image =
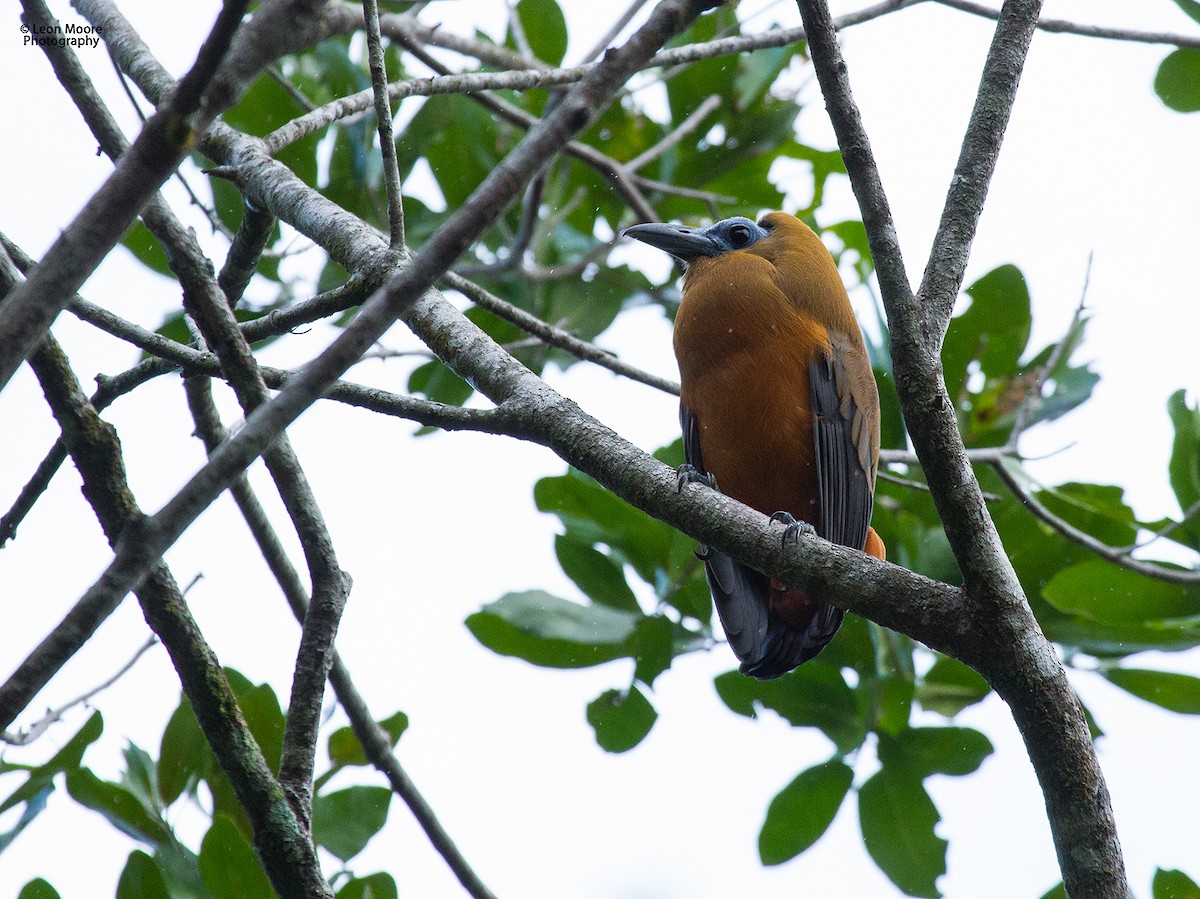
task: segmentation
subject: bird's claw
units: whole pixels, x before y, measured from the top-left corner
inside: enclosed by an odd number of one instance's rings
[[[677,492],[681,492],[686,485],[693,483],[699,483],[713,490],[718,490],[716,478],[713,474],[703,473],[688,462],[677,469]]]
[[[713,555],[711,548],[704,544],[699,544],[698,548],[695,550],[694,554],[697,559],[703,562],[707,562]]]
[[[790,541],[794,543],[798,541],[801,534],[805,536],[812,536],[816,534],[816,530],[809,522],[797,519],[786,511],[777,511],[770,516],[770,521],[782,523],[786,526],[782,539],[782,543],[785,548]]]

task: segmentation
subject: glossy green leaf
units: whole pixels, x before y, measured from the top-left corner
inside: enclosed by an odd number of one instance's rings
[[[164,804],[169,805],[175,801],[187,790],[193,790],[198,782],[212,771],[215,761],[187,697],[181,697],[181,701],[169,719],[162,736],[157,768],[159,795]]]
[[[1103,560],[1092,560],[1061,570],[1042,589],[1042,596],[1058,610],[1082,616],[1098,622],[1115,624],[1148,622],[1167,619],[1185,618],[1200,615],[1200,586],[1173,584],[1151,579]]]
[[[860,689],[869,694],[873,710],[872,728],[881,734],[898,733],[906,729],[910,719],[915,686],[911,677],[895,674],[883,677],[875,678],[860,682]]]
[[[586,714],[588,722],[593,728],[597,744],[608,752],[619,753],[627,751],[640,743],[649,732],[657,718],[657,711],[635,684],[628,691],[608,690],[588,704]]]
[[[148,268],[157,273],[173,279],[175,277],[168,263],[166,253],[159,242],[150,232],[140,218],[135,220],[122,237],[120,243]]]
[[[102,780],[86,767],[67,773],[67,790],[76,802],[101,814],[120,830],[130,836],[153,845],[169,843],[173,838],[168,827],[157,814],[142,803],[134,793],[121,785]]]
[[[170,895],[162,873],[152,857],[140,850],[135,850],[130,854],[119,878],[116,894],[117,899],[170,899]]]
[[[881,764],[892,772],[910,775],[923,779],[933,774],[941,774],[958,776],[974,773],[993,750],[992,743],[981,733],[971,728],[959,727],[922,727],[907,729],[893,736],[885,733],[879,733],[878,753]]]
[[[382,787],[356,786],[330,793],[318,794],[313,800],[313,832],[316,842],[344,862],[358,854],[375,834],[380,831],[386,822],[391,794],[389,789]]]
[[[49,882],[44,879],[39,877],[26,883],[19,892],[17,899],[61,899],[60,895]]]
[[[1152,899],[1200,899],[1200,886],[1186,874],[1178,870],[1172,870],[1156,869],[1152,883]]]
[[[395,881],[390,874],[383,872],[379,872],[363,877],[354,877],[338,890],[336,894],[337,899],[398,899],[398,889]]]
[[[199,869],[205,886],[214,899],[275,899],[276,895],[259,863],[253,848],[234,822],[227,815],[217,814],[202,841],[199,857]]]
[[[961,662],[946,656],[939,656],[934,664],[917,685],[916,699],[924,709],[938,713],[948,718],[954,716],[967,707],[980,701],[990,693],[991,689],[982,676]]]
[[[840,760],[834,759],[803,771],[771,800],[758,840],[760,858],[764,865],[776,865],[792,859],[813,845],[827,831],[852,784],[853,770]]]
[[[528,591],[507,594],[468,618],[465,623],[478,640],[493,651],[503,655],[515,656],[537,665],[561,668],[588,667],[632,654],[631,638],[640,616],[597,605],[585,606],[542,591]]]
[[[332,763],[337,767],[352,766],[364,766],[370,764],[352,727],[344,726],[331,733],[327,742],[328,754]],[[409,724],[409,718],[403,711],[399,711],[388,718],[377,723],[388,734],[394,746]]]
[[[1174,0],[1177,6],[1186,14],[1199,24],[1200,22],[1200,2],[1197,0]]]
[[[964,392],[971,363],[976,361],[984,375],[991,377],[1005,376],[1015,372],[1019,358],[1026,347],[1031,325],[1031,300],[1023,274],[1015,265],[1002,265],[988,273],[964,290],[972,301],[965,311],[951,320],[944,343],[942,355],[947,389],[952,400],[957,402]]]
[[[890,770],[884,767],[859,788],[859,816],[864,843],[871,857],[892,882],[909,896],[937,898],[941,895],[936,884],[937,878],[946,872],[946,841],[936,835],[933,829],[940,819],[940,815],[918,777]]]
[[[1139,698],[1178,713],[1195,715],[1200,714],[1200,678],[1178,673],[1143,669],[1121,668],[1109,668],[1101,671],[1107,680]]]
[[[1168,55],[1161,63],[1154,79],[1154,90],[1164,105],[1173,110],[1186,113],[1200,111],[1200,50],[1189,48],[1179,48]]]
[[[566,535],[557,535],[555,539],[555,552],[562,570],[591,601],[610,607],[634,613],[640,612],[639,605],[625,578],[624,567],[610,556],[589,545],[575,541]]]
[[[1172,421],[1174,432],[1171,455],[1168,468],[1169,480],[1181,509],[1187,511],[1200,501],[1200,402],[1193,408],[1188,405],[1185,391],[1181,390],[1172,394],[1168,401],[1168,412]],[[1200,514],[1193,514],[1178,531],[1186,535],[1188,544],[1194,549],[1200,550]]]
[[[1133,511],[1124,501],[1124,489],[1117,486],[1071,482],[1037,492],[1037,498],[1051,513],[1077,528],[1112,546],[1125,546],[1133,543],[1137,535],[1137,524]],[[1011,470],[1018,463],[1010,463],[1007,467]]]
[[[571,469],[566,475],[539,479],[534,488],[534,498],[539,510],[557,515],[563,523],[570,537],[586,544],[604,543],[620,553],[648,583],[654,584],[657,574],[668,557],[676,533],[673,529],[635,509],[602,487],[590,478]]]
[[[517,12],[526,38],[536,58],[553,66],[560,65],[567,50],[568,36],[566,21],[556,0],[521,0],[517,5]],[[516,46],[514,41],[510,46]]]
[[[674,622],[663,613],[642,617],[637,623],[633,639],[635,663],[635,679],[651,687],[658,675],[670,667],[676,655],[705,648],[708,644],[705,636],[690,630],[682,624]]]
[[[734,671],[717,676],[715,683],[719,696],[732,711],[755,718],[759,709],[766,708],[775,711],[795,726],[815,726],[822,730],[843,753],[852,751],[865,741],[866,733],[853,692],[839,671],[819,664],[810,663],[774,680],[758,681]]]
[[[1053,887],[1041,896],[1040,899],[1069,899],[1065,890],[1065,887],[1061,882]]]

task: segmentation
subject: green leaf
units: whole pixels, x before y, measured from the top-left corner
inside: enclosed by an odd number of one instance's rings
[[[1168,411],[1174,427],[1174,435],[1168,471],[1171,486],[1182,509],[1187,510],[1200,501],[1200,403],[1194,408],[1188,406],[1185,391],[1181,390],[1172,394],[1168,401]],[[1195,514],[1178,529],[1187,535],[1189,544],[1194,549],[1200,550],[1200,514]]]
[[[1043,597],[1059,611],[1079,615],[1098,622],[1116,624],[1146,622],[1200,616],[1200,586],[1173,584],[1151,579],[1102,560],[1091,560],[1065,569],[1056,574],[1042,590]]]
[[[808,664],[774,680],[758,681],[732,670],[714,679],[718,694],[732,711],[754,718],[760,708],[768,708],[778,713],[794,726],[814,726],[820,728],[835,744],[841,753],[853,751],[865,740],[866,733],[853,692],[846,683],[840,671],[818,664]]]
[[[160,746],[157,770],[159,796],[165,805],[170,805],[180,797],[185,790],[192,791],[200,779],[206,777],[213,769],[215,761],[187,697],[181,697],[180,703],[172,714],[164,730]]]
[[[380,831],[386,822],[391,791],[383,787],[354,786],[343,790],[316,796],[313,803],[313,832],[316,842],[344,862],[358,854],[375,834]]]
[[[1154,875],[1152,883],[1152,899],[1200,899],[1200,886],[1182,871],[1157,869]]]
[[[249,729],[257,742],[267,763],[272,770],[278,770],[285,726],[285,719],[274,690],[266,683],[236,692],[238,702]]]
[[[562,570],[591,601],[613,608],[640,614],[640,607],[625,578],[624,567],[610,556],[589,545],[575,541],[566,535],[557,535],[555,539],[555,552]]]
[[[878,756],[883,767],[897,773],[924,778],[934,774],[961,776],[975,772],[993,749],[987,737],[974,729],[961,727],[923,727],[907,729],[894,736],[884,733],[879,733]]]
[[[199,867],[204,885],[215,899],[275,899],[276,894],[259,863],[253,848],[232,819],[223,814],[217,814],[203,839],[199,856]]]
[[[650,687],[658,675],[669,668],[676,654],[701,647],[705,644],[700,636],[687,631],[682,626],[674,623],[664,615],[657,614],[643,617],[636,625],[634,639],[636,665],[634,677]]]
[[[1031,302],[1025,278],[1016,266],[1007,264],[990,271],[964,290],[972,302],[964,312],[952,319],[947,332],[942,352],[947,390],[952,400],[958,402],[965,389],[970,363],[977,361],[984,376],[999,377],[1013,373],[1028,341],[1031,324]]]
[[[954,716],[967,707],[980,701],[990,693],[991,689],[982,676],[961,662],[946,656],[939,656],[934,664],[917,685],[916,699],[924,709],[935,712],[949,718]]]
[[[33,879],[23,886],[16,899],[61,899],[60,895],[50,883],[41,877]]]
[[[379,872],[363,877],[354,877],[336,892],[337,899],[398,899],[398,888],[392,876],[384,872]]]
[[[1154,90],[1164,105],[1173,110],[1186,113],[1200,111],[1200,50],[1189,48],[1180,48],[1169,54],[1160,65],[1154,80]]]
[[[586,606],[566,600],[543,591],[536,590],[507,594],[467,618],[466,625],[480,642],[499,654],[518,657],[537,665],[560,668],[588,667],[630,655],[632,651],[631,638],[640,616],[596,605]]]
[[[351,727],[345,726],[334,731],[330,736],[327,743],[329,759],[336,767],[353,766],[364,766],[370,764],[355,733]],[[409,725],[409,718],[403,711],[399,711],[378,723],[389,736],[393,747]]]
[[[625,693],[614,689],[606,691],[587,705],[587,721],[593,728],[597,743],[608,752],[621,753],[633,748],[645,738],[657,718],[657,712],[635,684]]]
[[[565,55],[568,42],[567,26],[562,12],[556,0],[521,0],[517,5],[517,11],[524,33],[532,51],[537,58],[553,66],[560,65]],[[510,35],[509,47],[516,47]]]
[[[758,840],[760,858],[764,865],[777,865],[797,856],[815,843],[830,826],[852,783],[853,773],[851,768],[837,758],[803,771],[771,800]]]
[[[1040,897],[1040,899],[1069,899],[1065,890],[1065,885],[1061,882],[1053,887]]]
[[[151,270],[174,280],[174,274],[169,266],[166,253],[159,242],[150,232],[140,218],[135,220],[119,241],[127,249],[144,265]]]
[[[1101,671],[1107,680],[1139,698],[1180,714],[1200,715],[1200,678],[1178,673],[1143,669],[1121,668],[1108,668]]]
[[[54,789],[53,778],[59,773],[77,770],[87,747],[99,738],[103,731],[103,720],[99,711],[95,711],[78,731],[44,764],[30,770],[28,779],[9,796],[0,806],[0,813],[21,803],[40,797],[39,801],[44,803],[45,796]]]
[[[119,878],[116,895],[117,899],[171,899],[162,873],[151,856],[140,850],[135,850],[129,856],[126,864]]]
[[[1200,3],[1195,0],[1174,0],[1177,6],[1186,14],[1199,24],[1200,22]]]
[[[134,838],[156,846],[170,843],[173,839],[171,832],[155,811],[146,807],[133,792],[117,784],[102,780],[88,769],[84,768],[67,773],[67,788],[69,793],[78,803],[103,815],[118,829]]]
[[[880,869],[903,891],[910,896],[937,898],[941,895],[936,885],[937,878],[946,872],[946,841],[935,835],[934,828],[940,819],[940,815],[918,777],[896,772],[884,767],[859,788],[859,810],[861,829],[867,850]]]

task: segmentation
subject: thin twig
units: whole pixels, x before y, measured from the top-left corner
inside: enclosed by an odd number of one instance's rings
[[[631,172],[636,172],[645,165],[655,160],[677,145],[698,128],[705,118],[721,105],[720,95],[713,94],[708,97],[687,116],[680,124],[657,143],[623,165]]]
[[[451,272],[447,272],[442,279],[446,286],[461,293],[477,305],[514,324],[548,344],[565,350],[580,359],[591,362],[623,376],[674,395],[679,395],[679,385],[671,380],[654,375],[623,362],[611,354],[588,342],[580,339],[505,301],[472,282]]]
[[[1100,26],[1063,20],[1042,18],[1038,20],[1037,29],[1050,33],[1066,33],[1096,38],[1138,43],[1164,44],[1200,49],[1200,36],[1166,32],[1152,32]],[[935,0],[940,4],[957,10],[996,20],[999,15],[999,11],[969,0]]]
[[[645,4],[648,0],[634,0],[624,12],[597,41],[595,45],[581,57],[581,64],[590,63],[603,53],[619,35]]]
[[[146,652],[159,643],[158,637],[152,636],[136,650],[129,660],[109,678],[69,702],[50,710],[40,719],[27,728],[11,735],[7,730],[0,734],[0,741],[16,746],[28,745],[37,739],[74,707],[84,705],[97,695],[113,685],[129,672]]]
[[[1032,491],[1028,490],[1012,468],[1013,463],[1005,458],[994,461],[993,466],[1005,484],[1022,504],[1057,533],[1099,557],[1118,566],[1150,578],[1168,583],[1184,585],[1200,584],[1200,570],[1178,569],[1133,558],[1125,547],[1113,547],[1072,525],[1056,515],[1040,502]]]
[[[385,57],[379,27],[379,14],[377,0],[363,0],[370,70],[387,197],[390,245],[396,249],[406,246],[402,188],[395,145],[391,107],[389,99]]]
[[[1044,365],[1039,367],[1033,381],[1016,411],[1013,424],[1007,443],[1009,449],[1016,451],[1020,437],[1028,426],[1029,420],[1042,399],[1042,392],[1047,381],[1067,353],[1073,335],[1081,324],[1086,306],[1086,299],[1091,273],[1093,254],[1089,251],[1080,297],[1073,314],[1071,321],[1062,338],[1058,341]]]

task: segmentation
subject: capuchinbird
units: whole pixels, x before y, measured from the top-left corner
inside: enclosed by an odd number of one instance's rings
[[[872,368],[845,289],[830,253],[812,230],[793,215],[774,211],[757,222],[737,216],[702,229],[670,224],[644,224],[628,228],[624,234],[669,253],[685,266],[681,304],[674,325],[674,346],[681,377],[680,418],[687,464],[680,475],[705,480],[726,494],[766,514],[811,525],[823,539],[885,558],[884,544],[870,526],[879,448],[879,402]],[[702,549],[708,582],[726,634],[745,674],[761,679],[776,678],[816,655],[835,636],[844,612],[796,586],[782,584],[716,551]]]

